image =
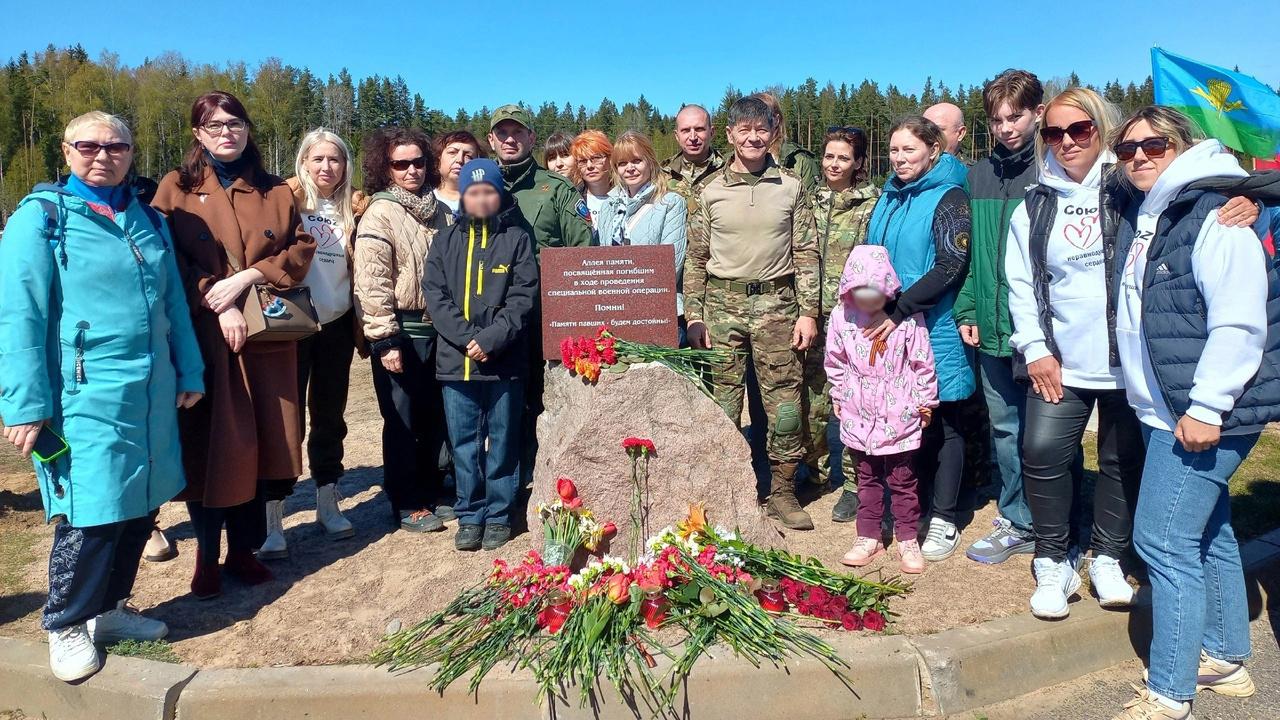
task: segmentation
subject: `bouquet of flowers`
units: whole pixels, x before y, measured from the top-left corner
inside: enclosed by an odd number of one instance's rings
[[[580,546],[594,552],[606,538],[616,534],[616,526],[611,522],[599,523],[590,510],[584,507],[575,485],[571,479],[563,476],[556,480],[558,498],[551,503],[538,505],[536,509],[542,521],[544,536],[544,549],[543,556],[551,565],[569,565]]]
[[[634,364],[646,362],[657,362],[686,378],[706,392],[704,379],[713,364],[726,362],[732,358],[732,351],[725,349],[714,349],[702,350],[687,348],[672,348],[649,344],[628,342],[613,335],[607,326],[601,326],[594,337],[582,336],[575,338],[565,338],[561,343],[561,363],[572,373],[580,376],[589,382],[596,382],[603,367],[618,366],[624,367]]]

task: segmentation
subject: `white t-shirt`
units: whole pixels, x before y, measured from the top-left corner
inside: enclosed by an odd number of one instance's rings
[[[301,218],[304,229],[316,241],[317,249],[304,282],[308,286],[321,324],[326,324],[341,317],[352,308],[351,289],[351,276],[346,257],[347,234],[335,204],[328,200],[321,200],[319,209],[301,212]]]
[[[433,193],[436,199],[448,207],[454,215],[458,212],[460,204],[460,197],[451,199],[443,195],[438,188],[433,190]]]
[[[600,212],[611,197],[611,194],[596,195],[588,191],[585,198],[587,206],[592,218],[593,228],[599,230],[599,218]]]

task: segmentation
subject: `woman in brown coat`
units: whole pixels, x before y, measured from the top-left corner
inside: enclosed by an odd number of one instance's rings
[[[317,245],[302,227],[292,194],[283,180],[264,171],[258,149],[250,137],[251,122],[243,105],[231,94],[215,91],[199,97],[191,109],[194,140],[182,166],[162,179],[153,206],[167,215],[206,367],[207,401],[180,416],[180,429],[188,486],[181,498],[187,501],[198,545],[192,591],[201,600],[219,595],[221,587],[219,568],[221,529],[226,524],[229,550],[224,567],[228,574],[252,585],[271,579],[271,573],[253,555],[265,536],[264,492],[267,485],[291,486],[301,472],[301,430],[298,418],[296,342],[246,342],[247,327],[237,302],[254,283],[285,289],[303,281]]]

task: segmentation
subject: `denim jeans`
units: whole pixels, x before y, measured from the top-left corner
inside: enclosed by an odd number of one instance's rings
[[[1257,442],[1259,434],[1224,436],[1216,447],[1197,453],[1187,452],[1170,432],[1142,426],[1147,449],[1134,526],[1134,546],[1148,566],[1153,602],[1153,637],[1150,650],[1149,689],[1174,700],[1189,701],[1195,697],[1200,650],[1221,661],[1240,662],[1251,656],[1245,581],[1237,543],[1231,524],[1228,481]]]
[[[1023,429],[1025,424],[1026,390],[1014,381],[1012,358],[994,356],[979,352],[978,356],[983,388],[987,404],[992,434],[992,444],[1001,485],[998,507],[999,514],[1027,537],[1032,536],[1032,518],[1024,493],[1021,446]]]
[[[444,406],[450,440],[453,447],[457,498],[455,509],[460,524],[479,525],[511,525],[511,509],[519,487],[524,419],[524,380],[443,382]]]

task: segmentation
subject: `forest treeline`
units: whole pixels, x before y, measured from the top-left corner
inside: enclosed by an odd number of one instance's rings
[[[130,68],[110,51],[93,60],[81,46],[61,49],[50,46],[43,51],[11,58],[0,73],[0,224],[36,182],[59,178],[66,171],[59,145],[66,121],[90,109],[101,109],[125,117],[135,135],[137,173],[157,178],[177,165],[191,138],[188,115],[191,101],[206,90],[223,89],[242,97],[255,123],[254,133],[270,171],[289,176],[297,143],[307,130],[321,125],[333,129],[358,148],[369,132],[386,125],[411,125],[432,133],[463,127],[484,138],[491,109],[512,101],[521,101],[534,113],[536,134],[543,139],[556,129],[573,133],[592,127],[612,137],[628,128],[649,132],[660,155],[675,153],[674,115],[662,113],[643,96],[620,105],[608,97],[592,108],[566,101],[545,101],[533,106],[528,99],[495,96],[490,106],[449,112],[431,106],[400,77],[374,76],[357,79],[345,70],[324,77],[270,57],[252,69],[242,61],[222,65],[194,64],[176,53],[167,53]],[[806,148],[816,145],[828,127],[852,125],[866,129],[872,144],[872,176],[881,178],[887,170],[885,135],[893,120],[939,101],[953,102],[963,109],[970,131],[961,153],[972,159],[989,153],[992,142],[985,126],[981,97],[982,80],[953,88],[927,78],[920,95],[904,93],[892,84],[883,86],[869,79],[821,85],[811,77],[798,87],[728,88],[710,108],[719,128],[728,107],[745,92],[768,90],[778,95],[786,115],[788,136]],[[1126,111],[1153,102],[1151,78],[1139,84],[1113,81],[1096,90]],[[1074,75],[1045,80],[1049,95],[1081,80]],[[716,132],[716,143],[723,147],[723,133]]]

